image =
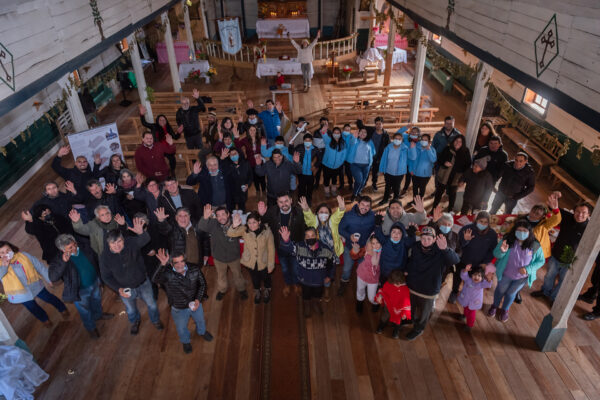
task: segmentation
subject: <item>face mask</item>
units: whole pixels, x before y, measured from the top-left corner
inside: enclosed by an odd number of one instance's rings
[[[231,143],[225,146],[228,148],[229,148],[233,147],[233,143]]]
[[[529,215],[526,217],[529,222],[536,223],[540,221],[538,220],[536,220],[532,219]]]
[[[450,232],[451,228],[452,227],[448,226],[443,225],[439,227],[440,231],[444,234],[446,234]]]
[[[327,213],[320,213],[319,212],[318,217],[321,222],[326,222],[329,218],[329,214]]]
[[[429,143],[428,141],[424,140],[423,139],[420,143],[423,147],[427,147]]]
[[[374,249],[372,250],[376,253],[380,253],[382,249],[380,248],[378,249]]]
[[[53,215],[49,214],[47,215],[43,218],[45,222],[49,222],[52,221],[52,216]]]
[[[285,146],[282,144],[275,144],[275,148],[280,149],[281,149]]]
[[[333,138],[337,140],[338,139],[342,136],[341,135],[337,133],[334,133],[333,136]]]
[[[218,168],[216,171],[209,171],[209,174],[212,176],[217,176],[219,172]]]
[[[523,241],[527,239],[529,235],[529,232],[523,231],[516,231],[515,234],[515,236],[518,240]]]
[[[14,253],[11,249],[10,251],[8,251],[5,257],[7,259],[10,261],[14,257]]]
[[[313,246],[316,244],[317,240],[316,238],[311,238],[309,239],[305,239],[305,241],[307,245],[312,247]]]
[[[253,125],[257,123],[257,119],[255,118],[250,118],[249,117],[248,122]]]
[[[398,139],[394,139],[393,142],[393,144],[397,146],[401,145],[402,141],[403,140]]]
[[[79,256],[80,252],[79,246],[78,248],[77,246],[77,250],[75,254],[74,254],[76,257]]]
[[[342,133],[345,135],[349,135],[352,133],[349,131],[343,131]]]
[[[400,240],[396,240],[390,239],[390,240],[393,244],[397,244],[401,241]]]
[[[311,148],[312,144],[312,142],[304,142],[304,147],[307,149]]]
[[[236,162],[239,160],[239,155],[234,155],[230,156],[231,161]]]
[[[412,135],[411,133],[410,138],[411,140],[415,140],[418,139],[418,135]]]
[[[488,225],[484,225],[479,223],[476,223],[477,229],[481,231],[486,230],[488,227]]]

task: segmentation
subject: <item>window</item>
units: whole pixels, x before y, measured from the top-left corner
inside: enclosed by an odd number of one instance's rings
[[[440,35],[433,34],[432,39],[435,43],[440,44],[441,44],[442,38]]]
[[[528,105],[543,116],[546,112],[548,104],[548,100],[544,98],[540,95],[530,89],[526,89],[524,97],[523,102]]]

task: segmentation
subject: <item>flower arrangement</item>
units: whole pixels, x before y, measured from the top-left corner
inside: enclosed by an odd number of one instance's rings
[[[207,60],[208,58],[206,53],[200,50],[196,50],[195,53],[197,61],[198,60]]]
[[[266,61],[266,43],[261,40],[259,40],[258,45],[253,47],[254,56],[256,60],[262,59]]]
[[[194,70],[189,73],[187,78],[196,83],[201,83],[205,81],[205,79],[201,71],[197,70]]]
[[[561,263],[561,267],[571,268],[572,264],[577,260],[577,256],[575,255],[575,251],[573,247],[569,245],[565,245],[563,249],[561,256],[559,258],[559,262]]]
[[[349,80],[350,77],[353,70],[351,66],[347,65],[342,68],[342,72],[347,80]]]
[[[217,71],[215,67],[214,66],[210,66],[208,71],[206,73],[207,76],[211,77],[217,75]]]

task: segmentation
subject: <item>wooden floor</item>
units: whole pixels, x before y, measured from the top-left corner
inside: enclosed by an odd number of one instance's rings
[[[345,294],[324,305],[325,314],[305,320],[301,317],[301,302],[295,297],[282,298],[281,290],[283,283],[279,268],[274,272],[274,298],[269,305],[254,305],[252,300],[242,301],[231,290],[221,303],[214,299],[215,270],[206,269],[210,298],[204,305],[208,328],[215,338],[210,344],[192,335],[193,354],[185,355],[177,338],[164,293],[159,294],[159,306],[165,330],[159,332],[150,324],[143,305],[141,330],[138,336],[131,336],[123,305],[116,294],[106,290],[103,296],[104,309],[117,315],[113,320],[99,322],[101,337],[97,342],[89,339],[73,306],[69,320],[62,320],[57,311],[44,305],[54,323],[53,329],[46,329],[21,306],[4,303],[2,307],[18,334],[30,347],[37,361],[50,375],[49,381],[40,387],[36,397],[42,399],[309,399],[533,399],[600,399],[600,322],[586,322],[577,317],[592,307],[577,302],[562,344],[556,353],[539,353],[533,340],[541,320],[549,312],[548,304],[530,297],[525,289],[523,304],[512,306],[510,322],[503,324],[478,312],[475,328],[467,334],[455,317],[460,308],[445,304],[450,285],[443,288],[430,324],[422,336],[413,342],[391,339],[390,329],[383,335],[374,335],[378,316],[365,307],[365,314],[358,316],[354,310],[354,284]],[[36,199],[43,182],[56,177],[49,167],[42,169],[12,198],[0,209],[0,238],[10,240],[38,257],[41,252],[34,240],[25,234],[18,214]],[[231,80],[231,71],[222,68],[211,90],[245,90],[260,104],[269,97],[266,80],[257,81],[250,71],[237,71],[242,80]],[[425,79],[424,90],[440,110],[439,119],[448,113],[457,116],[457,128],[465,131],[464,105],[458,96],[444,95],[436,81]],[[325,107],[323,87],[327,77],[317,74],[311,92],[294,94],[294,116],[320,113]],[[132,93],[134,104],[126,109],[112,104],[101,113],[102,122],[118,121],[120,130],[128,128],[122,121],[134,113],[136,95]],[[149,73],[148,80],[155,90],[169,90],[169,71],[162,65],[157,73]],[[545,182],[539,182],[534,193],[520,204],[523,210],[542,200],[552,188]],[[393,84],[409,83],[412,78],[410,65],[393,73]],[[491,303],[493,291],[486,290],[484,311]],[[576,200],[565,192],[564,205],[570,205]],[[540,286],[544,272],[540,272],[534,289]],[[381,187],[373,196],[378,202],[383,191]],[[58,295],[63,291],[59,285],[51,290]],[[323,198],[320,190],[315,196],[316,202]]]

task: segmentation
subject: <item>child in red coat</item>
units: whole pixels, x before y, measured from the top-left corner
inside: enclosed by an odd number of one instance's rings
[[[380,323],[376,331],[377,335],[382,333],[388,321],[392,322],[395,326],[393,332],[392,338],[399,338],[400,329],[401,325],[407,324],[411,322],[410,294],[406,282],[404,274],[401,270],[394,270],[390,275],[388,280],[378,292],[374,300],[378,303],[385,305],[382,311],[380,319]]]

